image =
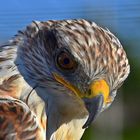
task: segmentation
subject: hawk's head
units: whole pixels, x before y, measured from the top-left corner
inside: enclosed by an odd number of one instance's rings
[[[94,22],[90,22],[85,20],[64,20],[62,21],[34,22],[24,31],[19,33],[17,41],[19,41],[18,56],[16,62],[18,66],[19,70],[25,79],[32,87],[36,86],[36,90],[39,96],[48,104],[48,108],[47,112],[53,110],[54,105],[56,109],[60,105],[64,111],[59,110],[66,118],[68,114],[68,110],[71,114],[76,110],[74,114],[78,117],[82,116],[83,114],[87,115],[86,109],[89,114],[88,118],[85,124],[83,124],[83,128],[86,128],[98,114],[110,105],[114,99],[117,90],[128,76],[130,67],[129,66],[126,54],[117,38],[109,31],[97,26]]]

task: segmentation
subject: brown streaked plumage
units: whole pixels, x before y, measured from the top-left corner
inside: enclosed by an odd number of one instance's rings
[[[0,137],[6,140],[10,140],[10,138],[18,139],[22,140],[23,138],[30,139],[30,138],[44,140],[79,140],[84,132],[85,128],[89,126],[92,120],[112,103],[116,95],[117,90],[122,84],[129,74],[130,68],[126,54],[122,46],[119,41],[111,32],[100,27],[93,22],[91,22],[81,19],[77,20],[66,20],[58,21],[36,22],[31,23],[25,30],[19,32],[15,37],[5,44],[0,46],[0,123]]]
[[[0,138],[4,140],[14,139],[19,140],[32,139],[36,140],[44,138],[43,137],[41,133],[41,129],[40,129],[38,124],[37,123],[36,117],[31,111],[25,103],[20,100],[17,100],[11,97],[7,96],[1,96],[0,99],[0,131]]]

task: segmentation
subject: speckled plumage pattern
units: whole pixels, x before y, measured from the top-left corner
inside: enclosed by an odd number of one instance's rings
[[[59,96],[67,100],[72,93],[55,80],[52,74],[53,72],[57,73],[63,77],[68,81],[77,87],[83,92],[86,92],[90,82],[95,80],[102,79],[106,80],[110,88],[110,93],[111,101],[103,106],[103,110],[109,106],[114,99],[117,90],[122,84],[129,74],[130,68],[126,54],[122,46],[119,41],[111,32],[100,27],[93,22],[90,22],[82,19],[80,20],[64,20],[60,21],[34,22],[29,25],[25,30],[19,31],[17,35],[6,44],[0,46],[0,110],[6,102],[7,105],[11,102],[16,104],[16,102],[24,103],[20,106],[24,110],[28,107],[27,111],[34,116],[33,122],[37,124],[35,131],[30,133],[33,135],[37,134],[35,139],[44,139],[52,137],[48,134],[49,136],[46,135],[46,123],[49,123],[49,116],[47,121],[46,118],[46,111],[49,114],[47,111],[47,104],[49,109],[49,104],[45,101],[50,102],[49,99],[53,100],[56,95],[58,99],[58,106],[59,102],[59,97],[56,93],[66,93]],[[61,49],[67,49],[78,63],[78,68],[74,73],[70,74],[62,73],[57,67],[55,63],[55,56]],[[69,121],[67,127],[70,127],[70,130],[64,126],[55,128],[55,130],[50,130],[55,136],[51,139],[58,140],[63,139],[72,140],[78,140],[82,135],[84,131],[80,128],[80,132],[77,137],[72,130],[76,128],[71,127],[72,123],[72,118],[69,124]],[[84,111],[78,112],[79,116],[81,120],[85,117],[85,113],[82,105],[78,103],[80,107],[76,111],[80,109]],[[71,104],[70,102],[67,106],[72,106],[72,103],[77,105],[75,97],[70,97]],[[0,121],[4,122],[6,117],[3,119],[2,115],[7,114],[0,111]],[[0,128],[0,138],[2,137],[5,132]],[[43,88],[45,94],[40,94]],[[0,124],[0,127],[6,128],[7,127]],[[50,97],[52,95],[49,93],[54,93],[55,96]],[[30,125],[27,130],[29,133]],[[72,110],[71,114],[75,114]],[[28,112],[20,112],[26,114]],[[21,114],[17,113],[17,117]],[[9,114],[13,112],[10,110]],[[59,133],[61,133],[61,137],[60,138]],[[77,124],[79,123],[77,118]],[[66,131],[64,135],[63,131]],[[16,133],[22,133],[21,131]],[[10,99],[9,96],[12,98],[14,99]],[[5,100],[3,104],[3,99]],[[16,106],[18,109],[18,104]],[[23,133],[26,135],[26,132]],[[39,89],[41,86],[41,90]],[[6,107],[10,109],[10,107]]]

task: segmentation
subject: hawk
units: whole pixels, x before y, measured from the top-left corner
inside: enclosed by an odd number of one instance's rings
[[[34,21],[23,30],[18,32],[17,35],[6,43],[0,46],[0,139],[7,140],[32,140],[30,139],[39,140],[78,140],[83,136],[84,131],[101,112],[110,106],[114,99],[117,91],[127,77],[130,71],[130,68],[126,54],[122,46],[119,41],[108,29],[104,29],[93,22],[82,19],[76,19],[74,20],[51,20],[44,22]]]

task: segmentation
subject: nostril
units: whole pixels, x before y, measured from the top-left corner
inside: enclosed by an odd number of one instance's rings
[[[92,91],[91,90],[90,88],[87,93],[88,95],[89,96],[90,96]]]

